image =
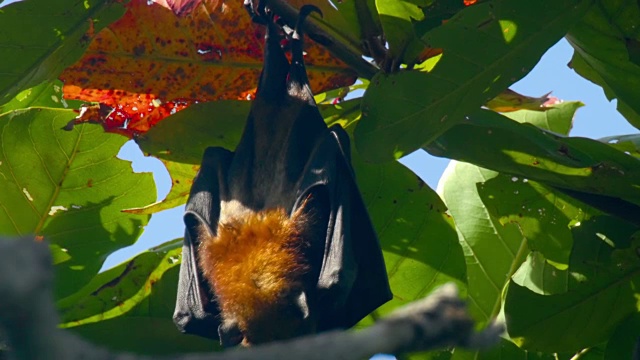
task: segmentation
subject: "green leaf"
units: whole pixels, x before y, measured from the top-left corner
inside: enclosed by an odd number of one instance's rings
[[[460,348],[456,348],[452,357],[451,360],[556,360],[559,358],[551,354],[545,354],[525,351],[506,339],[502,339],[498,345],[484,351],[470,351]]]
[[[62,89],[63,83],[58,80],[53,80],[55,81],[44,82],[32,88],[27,89],[21,92],[10,101],[3,105],[0,105],[0,114],[13,110],[23,109],[33,107],[66,108],[76,109],[80,107],[81,101],[65,100],[63,97]]]
[[[525,244],[517,227],[511,224],[502,224],[488,212],[478,193],[477,186],[496,177],[497,173],[464,163],[451,162],[440,180],[439,191],[455,222],[460,242],[463,248],[467,266],[467,273],[469,308],[471,313],[481,326],[496,317],[500,308],[500,298],[502,290],[510,276],[525,258],[527,253]]]
[[[578,283],[569,279],[571,274],[585,273],[578,263],[584,261],[579,252],[572,252],[574,242],[583,240],[584,236],[577,236],[568,229],[577,227],[598,212],[562,194],[534,182],[485,170],[469,164],[452,162],[443,175],[439,188],[456,223],[467,261],[469,305],[472,315],[484,322],[497,316],[500,309],[502,291],[513,274],[513,282],[532,289],[539,294],[551,294],[564,293],[577,287]],[[512,347],[506,343],[486,354],[479,352],[466,352],[456,349],[453,359],[491,358],[525,358],[538,355]],[[563,268],[573,265],[567,270],[559,270],[557,261],[552,267],[540,251],[530,252],[529,248],[540,248],[553,259],[557,260],[558,254],[563,258]],[[506,316],[518,316],[508,312]],[[539,355],[542,359],[548,355]]]
[[[571,67],[583,77],[603,87],[608,100],[617,99],[617,108],[633,126],[640,129],[640,98],[637,91],[640,86],[640,60],[638,55],[640,47],[640,37],[636,28],[640,22],[640,7],[637,2],[627,1],[599,0],[579,23],[574,26],[568,34],[567,38],[575,50],[574,55],[570,63]]]
[[[637,299],[638,295],[637,286],[640,279],[640,262],[636,249],[640,243],[637,236],[633,237],[638,228],[614,218],[601,216],[584,222],[573,228],[574,244],[569,271],[569,291],[562,294],[542,296],[511,282],[506,293],[504,309],[509,336],[520,346],[529,350],[551,352],[573,352],[596,345],[606,340],[617,326],[629,315],[638,311]]]
[[[640,314],[636,313],[630,316],[621,323],[616,329],[610,338],[605,350],[605,360],[633,359],[633,355],[636,350],[637,343],[640,336]]]
[[[413,353],[407,354],[403,356],[397,357],[397,359],[404,360],[452,360],[452,348],[447,350],[439,350],[434,351]]]
[[[521,1],[496,0],[471,6],[461,11],[445,24],[425,34],[421,40],[432,48],[442,48],[443,54],[431,72],[411,71],[401,71],[391,74],[380,73],[374,77],[363,99],[363,118],[355,132],[356,146],[367,160],[383,161],[401,157],[432,141],[449,128],[462,120],[471,111],[475,110],[528,73],[545,51],[562,37],[590,6],[590,1],[567,0]]]
[[[502,224],[515,224],[526,240],[530,250],[539,252],[553,265],[560,270],[565,270],[568,266],[573,240],[570,228],[574,224],[588,219],[589,214],[585,214],[584,205],[568,196],[554,192],[543,185],[536,182],[507,175],[500,175],[478,186],[478,192],[488,212]]]
[[[11,100],[15,95],[44,81],[55,79],[63,70],[81,57],[94,35],[124,14],[125,10],[122,2],[106,1],[90,1],[62,0],[58,1],[38,0],[28,0],[14,3],[0,9],[0,58],[4,60],[0,61],[0,105]]]
[[[165,354],[212,351],[220,346],[216,342],[195,336],[184,335],[177,330],[171,318],[175,307],[177,282],[182,248],[182,239],[176,239],[137,255],[133,258],[115,267],[97,275],[90,283],[78,292],[58,302],[57,305],[62,318],[61,327],[66,328],[92,342],[108,347],[112,350],[134,352],[146,354]]]
[[[155,292],[155,285],[167,270],[179,266],[182,247],[182,239],[176,239],[163,244],[156,249],[151,249],[141,253],[129,260],[97,275],[83,288],[69,297],[60,300],[56,303],[61,319],[60,327],[65,328],[79,326],[89,323],[105,320],[127,314],[135,306]],[[171,301],[175,301],[175,292]]]
[[[389,46],[389,55],[395,59],[402,59],[405,52],[407,52],[407,47],[411,45],[419,49],[425,45],[419,43],[415,44],[417,40],[413,27],[413,21],[419,21],[423,20],[425,16],[421,8],[426,6],[430,0],[407,1],[405,0],[376,0],[376,6],[384,33]]]
[[[566,283],[562,270],[555,267],[560,263],[566,266],[573,241],[569,232],[569,223],[581,220],[581,210],[572,205],[570,200],[562,197],[546,188],[541,184],[522,179],[522,184],[516,177],[511,177],[510,182],[504,176],[490,181],[484,189],[504,193],[500,196],[483,195],[484,204],[493,202],[496,207],[506,208],[502,205],[510,204],[511,211],[494,212],[494,217],[506,216],[500,219],[502,223],[509,221],[518,224],[523,233],[530,241],[529,246],[532,251],[539,250],[546,255],[549,260],[555,260],[556,266],[551,266],[540,252],[530,254],[514,276],[516,283],[544,294],[566,292]],[[552,107],[543,112],[525,110],[507,113],[504,115],[520,123],[530,123],[540,128],[568,136],[576,110],[585,105],[580,102],[563,102]],[[567,214],[572,219],[568,221],[559,221],[555,213],[559,213],[559,217],[566,219]],[[525,225],[525,222],[534,225],[533,229]],[[537,210],[538,214],[531,214],[532,209]],[[551,208],[554,214],[546,211]],[[501,180],[499,185],[493,181]]]
[[[54,251],[56,262],[56,299],[68,296],[84,285],[97,273],[106,257],[116,250],[134,243],[150,217],[121,213],[122,209],[149,204],[156,196],[152,174],[133,174],[130,163],[116,158],[118,151],[127,139],[118,135],[104,133],[101,127],[96,125],[81,125],[68,132],[60,129],[77,115],[70,110],[34,108],[25,110],[11,111],[0,116],[0,209],[0,232],[7,235],[21,235],[31,233],[44,236],[59,249]]]
[[[632,224],[640,226],[640,206],[626,201],[619,198],[593,194],[557,187],[551,187],[559,192],[566,194],[579,201],[603,212],[620,218]]]
[[[193,352],[210,353],[213,359],[215,350],[220,350],[218,341],[213,341],[199,336],[182,334],[177,329],[170,317],[120,317],[69,329],[74,333],[93,343],[106,346],[113,351],[129,352],[161,356]]]
[[[171,177],[171,186],[170,191],[163,200],[143,207],[124,210],[128,213],[137,214],[151,214],[176,207],[185,204],[190,192],[194,177],[200,166],[192,164],[175,162],[161,159]]]
[[[350,10],[354,8],[352,2],[344,2],[336,3],[319,0],[310,0],[304,3],[317,6],[322,12],[322,16],[314,16],[314,21],[316,21],[330,37],[342,43],[343,46],[349,46],[354,53],[359,53],[360,45],[361,41],[360,37],[361,31],[357,15],[353,12],[343,10]]]
[[[388,274],[394,298],[374,312],[374,316],[388,313],[395,308],[413,300],[422,298],[444,283],[454,281],[465,295],[465,266],[463,253],[459,243],[452,220],[446,213],[446,208],[436,193],[422,182],[417,176],[398,162],[378,165],[364,162],[357,153],[353,151],[353,163],[359,187],[381,243]]]
[[[578,101],[570,101],[557,104],[545,111],[540,111],[522,110],[503,114],[507,117],[520,123],[528,123],[536,126],[542,129],[547,130],[564,135],[568,135],[573,125],[573,119],[577,110],[585,104]]]
[[[370,39],[375,36],[381,35],[381,27],[375,4],[375,0],[347,1],[332,2],[331,4],[335,6],[346,22],[350,26],[352,34],[360,34],[358,37],[361,43]]]
[[[251,103],[244,101],[229,101],[204,102],[196,104],[165,119],[156,125],[136,140],[144,153],[153,155],[161,159],[181,163],[200,164],[205,149],[210,146],[219,146],[231,150],[235,148],[240,139],[250,109]]]
[[[599,139],[599,141],[609,144],[612,147],[618,150],[635,157],[640,159],[640,134],[631,134],[629,135],[625,135],[611,136]]]
[[[568,283],[569,271],[559,269],[555,266],[549,264],[544,256],[539,252],[533,252],[528,255],[527,259],[518,269],[512,277],[513,281],[520,286],[525,287],[534,292],[541,295],[560,294],[568,291]]]
[[[519,124],[491,111],[479,110],[472,115],[464,122],[450,129],[426,149],[432,154],[472,163],[501,172],[512,174],[551,185],[572,190],[624,199],[635,204],[640,204],[640,161],[601,142],[585,138],[560,136],[543,130],[528,124]]]

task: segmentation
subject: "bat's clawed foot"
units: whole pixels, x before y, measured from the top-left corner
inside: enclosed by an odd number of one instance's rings
[[[297,21],[294,29],[291,35],[292,43],[292,55],[294,63],[303,63],[303,46],[302,44],[304,31],[303,30],[303,26],[306,19],[311,13],[318,13],[322,17],[323,15],[320,9],[313,5],[308,4],[301,7],[299,13]]]
[[[307,5],[303,5],[300,9],[295,27],[294,32],[292,36],[295,39],[301,39],[303,34],[303,25],[307,17],[312,13],[318,13],[322,18],[323,14],[322,11],[314,5],[308,4]]]
[[[243,6],[250,16],[253,22],[258,24],[265,25],[271,20],[271,16],[267,14],[270,12],[267,9],[265,0],[259,0],[256,8],[253,0],[244,0]]]
[[[311,13],[317,13],[322,17],[323,15],[321,10],[314,5],[309,4],[304,5],[300,8],[296,24],[293,29],[289,26],[267,6],[267,0],[258,0],[257,7],[254,0],[244,0],[243,5],[253,22],[262,25],[266,25],[270,22],[275,22],[283,29],[285,33],[294,39],[298,39],[302,37],[303,30],[302,29],[304,22]]]

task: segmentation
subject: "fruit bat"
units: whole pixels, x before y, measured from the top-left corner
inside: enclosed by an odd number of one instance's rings
[[[309,4],[301,8],[297,25],[290,35],[292,62],[288,60],[281,46],[281,29],[268,9],[261,3],[255,14],[267,27],[264,52],[264,62],[256,93],[241,140],[234,152],[218,147],[209,147],[204,153],[200,169],[192,185],[184,219],[186,226],[174,321],[181,332],[219,339],[223,346],[258,344],[336,328],[349,328],[392,297],[379,242],[354,179],[350,158],[349,137],[339,125],[327,128],[313,98],[303,60],[301,24],[311,11],[320,11]]]

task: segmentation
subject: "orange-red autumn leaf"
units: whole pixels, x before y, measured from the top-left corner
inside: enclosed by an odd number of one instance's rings
[[[81,59],[62,73],[60,77],[65,83],[63,90],[66,98],[100,103],[113,109],[106,117],[92,118],[97,112],[87,113],[77,121],[99,121],[107,130],[131,136],[145,132],[163,118],[196,102],[224,99],[247,99],[253,96],[262,64],[263,27],[253,24],[240,1],[224,2],[217,0],[203,0],[186,15],[179,17],[166,7],[144,0],[133,0],[128,3],[126,14],[97,35]],[[352,84],[356,77],[354,72],[318,45],[307,39],[306,57],[311,85],[316,93]]]

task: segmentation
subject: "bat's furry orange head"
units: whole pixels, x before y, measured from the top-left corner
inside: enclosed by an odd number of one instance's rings
[[[224,322],[236,324],[244,337],[243,344],[255,344],[294,336],[302,325],[303,317],[295,305],[299,297],[303,295],[303,277],[309,267],[304,260],[304,243],[302,233],[306,220],[300,209],[291,218],[281,208],[257,212],[249,212],[238,217],[232,218],[218,225],[217,235],[211,236],[206,229],[201,229],[201,245],[199,251],[200,266],[206,278],[214,289]]]

